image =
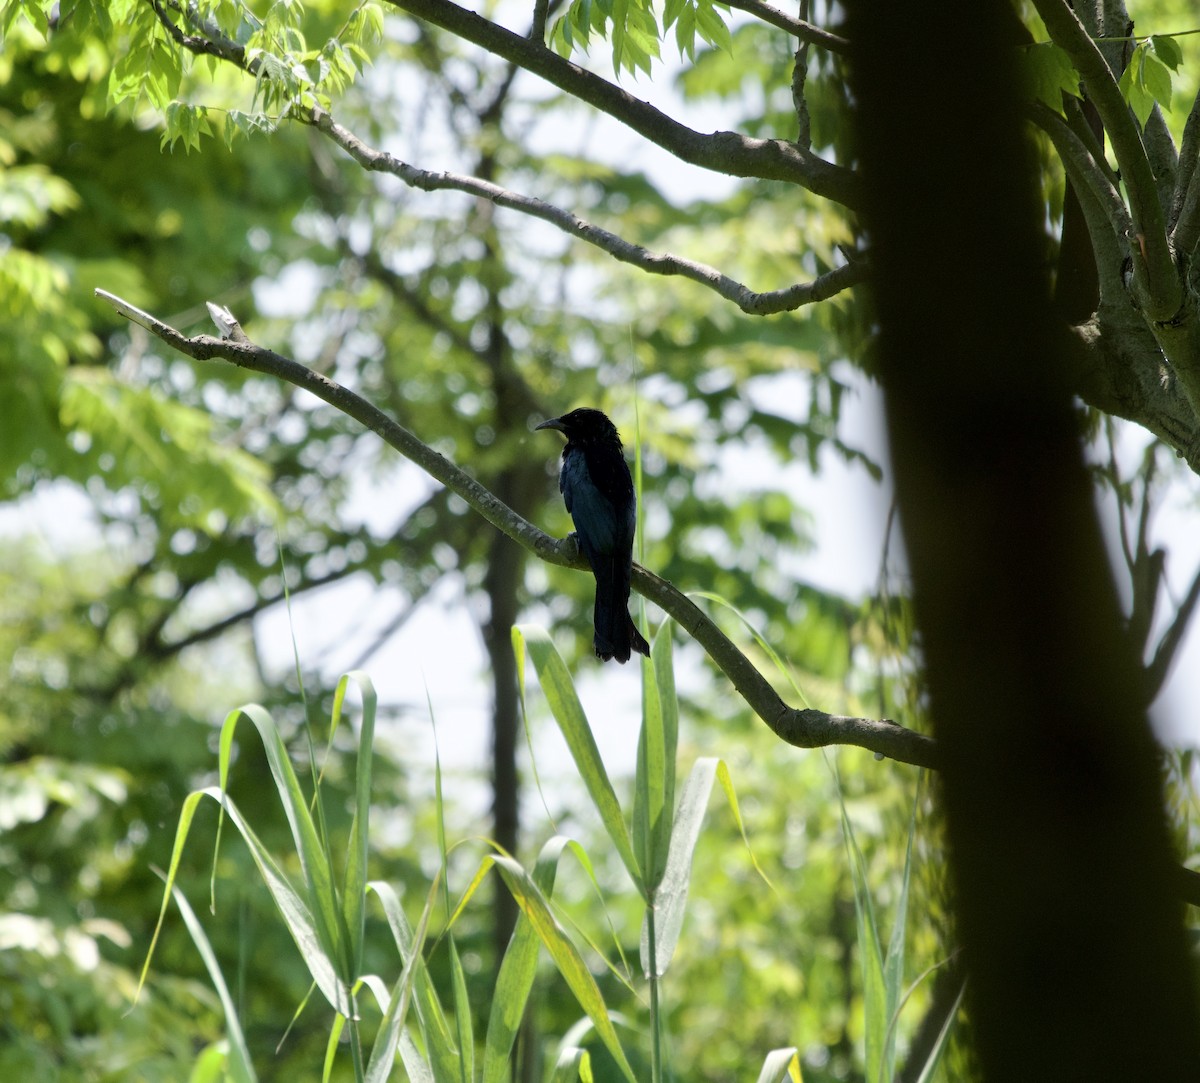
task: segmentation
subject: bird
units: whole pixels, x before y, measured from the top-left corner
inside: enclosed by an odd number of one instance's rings
[[[534,430],[553,429],[563,433],[567,441],[562,454],[559,488],[575,527],[575,536],[596,580],[593,645],[597,656],[603,661],[613,658],[624,665],[634,651],[649,656],[649,646],[628,612],[636,518],[636,495],[618,431],[603,411],[584,407],[539,423]]]

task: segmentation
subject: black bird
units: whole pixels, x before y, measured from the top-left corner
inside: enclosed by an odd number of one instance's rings
[[[559,487],[576,529],[576,537],[596,579],[594,650],[601,661],[615,658],[620,664],[628,661],[633,650],[648,656],[650,647],[635,625],[628,609],[636,518],[636,496],[617,429],[603,412],[588,407],[542,422],[535,429],[557,429],[568,438],[562,457]]]

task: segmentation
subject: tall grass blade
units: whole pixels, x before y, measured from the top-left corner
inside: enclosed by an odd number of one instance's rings
[[[577,1001],[589,1017],[598,1036],[613,1057],[622,1073],[632,1083],[637,1082],[614,1027],[601,993],[590,971],[572,942],[553,915],[544,896],[532,879],[516,861],[504,856],[491,857],[523,913],[527,917]]]
[[[853,882],[858,944],[863,981],[866,1075],[867,1083],[884,1083],[891,1078],[886,1072],[885,1056],[890,1018],[889,1002],[880,937],[869,887],[865,860],[856,840],[848,815],[840,782],[835,769],[834,779],[839,801],[841,819]]]
[[[769,1053],[756,1083],[783,1083],[787,1079],[793,1083],[802,1083],[802,1076],[798,1051],[794,1046],[775,1050]]]
[[[501,963],[489,1012],[483,1062],[483,1083],[504,1083],[508,1079],[511,1054],[517,1039],[535,978],[540,941],[531,920],[521,913]],[[532,880],[547,899],[552,896],[560,857],[568,843],[566,838],[556,835],[543,846],[535,863]]]
[[[351,1019],[354,1013],[347,986],[340,980],[336,966],[326,951],[309,908],[228,796],[220,787],[209,787],[189,794],[182,807],[166,881],[167,885],[158,921],[144,964],[138,987],[139,992],[145,980],[158,937],[196,807],[202,797],[208,796],[216,801],[240,832],[265,883],[316,984],[334,1009]]]
[[[458,1074],[458,1056],[448,1022],[423,960],[415,947],[416,941],[395,891],[390,884],[373,880],[368,886],[377,896],[383,909],[401,958],[406,966],[413,960],[413,1000],[428,1056],[428,1069],[437,1083],[454,1083]],[[405,1064],[410,1076],[415,1075],[405,1059]],[[402,1041],[400,1051],[404,1055],[405,1047]]]
[[[362,713],[355,770],[355,810],[350,831],[342,896],[342,908],[348,937],[349,977],[353,981],[361,973],[365,922],[369,822],[373,758],[373,746],[377,701],[377,695],[370,677],[364,671],[352,671],[340,679],[335,692],[331,721],[330,742],[341,719],[345,695],[351,680],[358,685],[362,702]]]
[[[553,1070],[550,1083],[575,1083],[579,1081],[583,1083],[593,1083],[589,1054],[586,1050],[576,1047],[568,1047],[561,1050]]]
[[[932,1083],[936,1071],[956,1023],[965,994],[966,986],[964,982],[947,1016],[931,1050],[928,1058],[918,1078],[916,1083]]]
[[[236,1083],[256,1083],[257,1078],[252,1065],[238,1018],[237,1011],[209,941],[192,908],[179,888],[171,884],[168,890],[179,909],[189,933],[202,959],[222,1005],[224,1014],[229,1049],[226,1068],[226,1078]]]
[[[888,1068],[889,1078],[895,1055],[895,1041],[896,1027],[903,1000],[903,982],[906,950],[905,945],[907,910],[912,873],[912,857],[923,772],[919,772],[906,841],[905,859],[901,882],[895,906],[892,929],[884,962],[884,982],[889,1023],[884,1045],[883,1064]]]
[[[448,933],[451,976],[455,1010],[455,1019],[458,1037],[460,1083],[474,1083],[474,1040],[472,1016],[467,990],[465,975],[457,949],[453,935]]]
[[[260,736],[281,804],[290,826],[306,889],[312,921],[323,953],[334,965],[341,984],[347,991],[357,977],[353,970],[344,915],[335,891],[331,856],[323,846],[279,731],[269,713],[259,705],[251,704],[231,712],[222,725],[219,747],[219,778],[222,791],[227,789],[232,742],[237,723],[243,715],[254,724]],[[355,1014],[346,1000],[346,1009],[334,1005],[351,1019]]]
[[[697,760],[685,781],[680,797],[663,878],[654,896],[652,909],[648,909],[642,932],[642,965],[645,974],[660,977],[666,972],[678,941],[686,909],[692,863],[719,761],[708,756]],[[655,957],[652,964],[650,957],[649,924],[652,913],[655,921]]]
[[[365,1083],[386,1083],[401,1047],[401,1041],[418,965],[422,960],[422,953],[428,928],[428,923],[440,886],[440,872],[432,883],[402,971],[391,993],[388,1008],[379,1029],[366,1070]]]
[[[640,867],[644,869],[647,892],[652,895],[665,870],[673,819],[678,731],[678,707],[674,683],[671,631],[671,621],[665,621],[653,638],[650,660],[642,662],[643,680],[643,720],[640,733],[634,795],[633,840]]]
[[[576,766],[614,846],[638,890],[645,894],[641,868],[633,851],[629,833],[619,804],[567,668],[549,636],[543,629],[528,625],[513,627],[513,640],[519,654],[526,651],[533,662],[544,694],[574,759]]]

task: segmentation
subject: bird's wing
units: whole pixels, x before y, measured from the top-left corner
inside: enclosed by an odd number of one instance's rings
[[[594,482],[583,454],[574,451],[564,456],[560,479],[560,488],[568,511],[572,517],[581,546],[593,567],[599,555],[612,553],[617,544],[623,523],[618,523],[618,514],[611,501]]]

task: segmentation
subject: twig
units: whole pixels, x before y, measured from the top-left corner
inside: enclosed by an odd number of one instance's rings
[[[473,478],[357,394],[293,360],[249,342],[204,335],[190,337],[105,290],[97,289],[95,294],[180,353],[197,360],[219,359],[286,381],[313,394],[366,427],[453,492],[499,530],[547,563],[584,570],[588,565],[573,540],[557,541],[524,519]],[[691,600],[662,578],[635,563],[632,580],[635,589],[664,610],[703,647],[755,713],[786,743],[807,748],[839,744],[852,744],[898,761],[929,767],[937,767],[937,748],[932,739],[889,721],[831,715],[817,710],[792,708],[785,704],[766,678],[733,643]]]
[[[596,246],[617,259],[653,274],[684,277],[712,289],[750,315],[765,315],[794,310],[806,304],[821,301],[865,280],[870,267],[866,260],[838,267],[807,283],[799,283],[778,290],[763,292],[755,291],[713,267],[672,254],[654,252],[583,219],[573,213],[535,197],[520,194],[483,179],[450,172],[427,171],[401,161],[388,152],[372,149],[318,106],[311,109],[311,123],[346,152],[365,170],[389,173],[412,187],[427,191],[452,189],[488,200],[495,205],[519,211],[552,224],[564,232]]]
[[[1062,117],[1041,103],[1031,106],[1030,117],[1051,139],[1079,199],[1096,263],[1102,299],[1120,282],[1118,270],[1132,234],[1132,223],[1127,209],[1105,166],[1098,162],[1086,144]]]
[[[1180,158],[1170,218],[1172,232],[1171,239],[1177,250],[1189,255],[1200,237],[1200,177],[1196,168],[1200,153],[1200,91],[1198,91],[1186,121],[1180,147]]]
[[[787,32],[804,43],[819,46],[831,53],[844,55],[849,51],[850,43],[847,39],[814,25],[803,18],[797,19],[761,0],[725,0],[728,6],[756,16],[763,21]]]

